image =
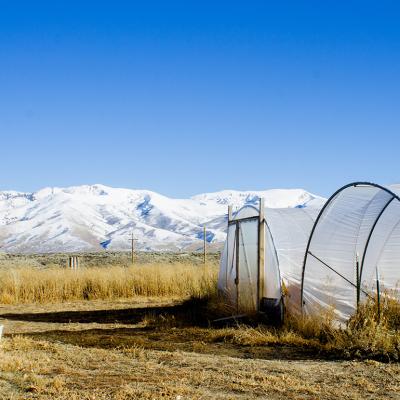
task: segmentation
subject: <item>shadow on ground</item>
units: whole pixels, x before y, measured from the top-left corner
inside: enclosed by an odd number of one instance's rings
[[[147,327],[103,329],[87,329],[78,331],[60,330],[54,330],[37,333],[30,333],[26,335],[37,339],[63,343],[88,348],[116,349],[123,350],[135,349],[140,353],[140,349],[149,350],[168,351],[173,352],[177,350],[181,351],[251,359],[266,359],[271,360],[275,359],[296,360],[314,360],[321,357],[316,356],[316,350],[289,346],[249,346],[227,343],[223,339],[211,340],[208,334],[209,330],[202,328],[163,328]]]
[[[111,310],[73,311],[30,313],[16,313],[0,314],[0,318],[7,320],[49,324],[48,330],[26,332],[22,334],[34,338],[85,347],[112,349],[146,349],[164,351],[181,351],[230,356],[240,358],[278,359],[297,360],[314,359],[317,355],[315,349],[279,345],[269,346],[249,346],[230,343],[219,332],[224,332],[210,327],[211,321],[206,318],[206,302],[196,299],[192,299],[180,304],[165,306],[157,306]],[[72,329],[64,325],[70,323],[75,324]],[[114,328],[109,326],[114,323],[119,325]],[[93,330],[93,323],[99,324]],[[120,325],[131,325],[126,327]]]
[[[131,308],[112,310],[108,309],[104,310],[84,311],[68,311],[56,312],[34,313],[16,313],[0,314],[0,318],[17,321],[41,322],[52,323],[94,323],[107,324],[111,323],[134,324],[140,323],[146,316],[159,316],[166,315],[181,316],[190,311],[187,304],[182,304],[169,306],[155,307]]]

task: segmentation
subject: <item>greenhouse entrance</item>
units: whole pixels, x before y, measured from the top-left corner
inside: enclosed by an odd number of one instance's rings
[[[231,255],[236,269],[235,273],[236,277],[234,281],[236,288],[236,310],[237,314],[258,311],[258,283],[259,279],[258,262],[258,241],[259,221],[259,217],[253,217],[248,219],[229,222],[235,231],[235,239],[233,248],[230,250],[235,253]]]
[[[264,216],[264,201],[260,198],[259,209],[251,205],[243,206],[233,217],[231,206],[228,211],[228,225],[227,238],[222,254],[218,286],[230,306],[233,315],[253,314],[260,313],[273,323],[282,322],[283,318],[283,302],[278,258],[270,230]]]

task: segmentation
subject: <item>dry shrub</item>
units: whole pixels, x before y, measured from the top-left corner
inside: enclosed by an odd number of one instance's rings
[[[159,265],[159,264],[128,267],[115,266],[107,268],[86,268],[75,270],[57,268],[45,269],[23,268],[0,271],[0,303],[6,304],[27,303],[43,303],[79,300],[110,300],[120,298],[133,298],[138,296],[153,297],[173,297],[186,298],[191,296],[200,297],[208,296],[216,290],[217,269],[216,265],[202,266],[185,265],[180,263],[179,264]]]
[[[391,361],[400,361],[400,304],[396,298],[385,293],[381,298],[380,311],[379,313],[376,301],[371,299],[360,305],[358,311],[348,323],[346,329],[342,329],[337,331],[334,337],[333,346],[334,350],[338,350],[348,357],[353,357],[370,358]]]
[[[377,359],[383,361],[395,361],[400,360],[400,303],[392,296],[383,295],[379,314],[376,301],[371,299],[360,305],[357,313],[348,322],[346,326],[338,327],[333,318],[333,311],[316,316],[289,316],[283,330],[308,340],[312,340],[319,352],[343,358],[362,358]]]
[[[381,310],[379,314],[375,300],[370,300],[360,305],[358,312],[345,326],[339,326],[334,318],[334,309],[313,316],[287,315],[283,326],[279,328],[260,325],[256,326],[242,325],[215,330],[209,334],[209,341],[221,341],[244,346],[293,346],[311,349],[321,356],[350,359],[373,359],[383,361],[400,361],[400,304],[394,296],[383,295],[381,301]],[[226,311],[221,305],[220,310]],[[213,311],[216,306],[212,306]]]
[[[334,334],[337,329],[334,319],[334,310],[321,311],[321,312],[316,316],[293,314],[294,315],[288,314],[286,317],[284,327],[285,330],[291,332],[295,332],[305,339],[316,339],[325,344]]]

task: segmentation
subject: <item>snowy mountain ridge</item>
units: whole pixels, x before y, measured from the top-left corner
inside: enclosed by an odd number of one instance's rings
[[[218,247],[225,240],[227,205],[232,204],[236,210],[245,204],[256,204],[259,197],[264,197],[266,207],[278,208],[297,207],[320,207],[326,200],[301,189],[275,189],[263,191],[244,191],[226,190],[218,192],[200,194],[187,199],[173,199],[148,190],[136,190],[117,188],[96,184],[62,188],[45,188],[33,193],[10,191],[0,192],[0,250],[10,252],[53,252],[92,251],[101,250],[100,242],[110,241],[109,250],[127,250],[129,246],[129,238],[132,233],[137,240],[137,248],[144,250],[166,250],[173,251],[195,249],[201,247],[203,235],[203,226],[207,226],[207,241]]]

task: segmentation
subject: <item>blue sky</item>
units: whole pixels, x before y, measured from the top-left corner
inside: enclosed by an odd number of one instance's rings
[[[150,189],[175,197],[224,189],[257,189],[300,187],[327,196],[339,186],[353,180],[368,180],[383,183],[399,182],[400,114],[400,7],[396,1],[346,1],[238,2],[232,1],[172,2],[86,2],[0,1],[0,101],[1,171],[0,188],[32,191],[45,186],[64,186],[88,183],[102,183],[113,186]]]

